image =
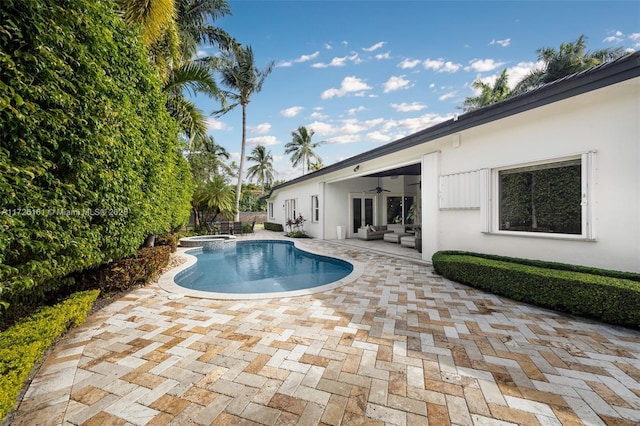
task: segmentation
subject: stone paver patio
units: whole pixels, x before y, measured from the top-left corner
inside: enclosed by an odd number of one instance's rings
[[[153,284],[135,291],[90,316],[86,322],[59,342],[32,382],[13,421],[13,425],[207,425],[254,424],[277,425],[449,425],[640,425],[640,332],[601,324],[517,303],[443,279],[429,265],[331,241],[305,240],[302,244],[347,260],[352,259],[366,264],[365,273],[353,283],[328,292],[292,298],[263,300],[218,300],[177,297]]]

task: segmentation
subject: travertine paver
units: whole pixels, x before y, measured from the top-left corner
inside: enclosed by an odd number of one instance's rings
[[[418,425],[640,425],[640,332],[562,315],[518,303],[454,283],[434,274],[430,266],[336,242],[307,240],[314,250],[365,263],[365,272],[356,282],[328,292],[286,299],[225,301],[175,297],[154,284],[137,290],[92,315],[84,325],[68,334],[56,347],[31,384],[14,419],[14,425],[85,424],[90,425],[319,424]]]

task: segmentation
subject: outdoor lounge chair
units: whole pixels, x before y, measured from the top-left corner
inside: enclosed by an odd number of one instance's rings
[[[234,235],[238,235],[243,233],[242,223],[240,222],[233,222],[233,228],[232,230]]]
[[[232,226],[231,222],[225,221],[221,222],[220,221],[220,226],[219,230],[220,234],[231,234],[232,230]]]

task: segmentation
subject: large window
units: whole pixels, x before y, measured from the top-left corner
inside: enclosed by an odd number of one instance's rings
[[[297,217],[297,199],[288,199],[286,200],[285,201],[285,219],[287,220],[292,219],[290,220],[295,220]]]
[[[409,213],[415,199],[414,196],[386,196],[386,214],[387,224],[413,224],[413,219]]]
[[[537,164],[528,166],[497,170],[497,179],[498,204],[497,208],[498,231],[572,235],[589,237],[590,232],[587,231],[588,197],[587,183],[589,174],[585,170],[585,163],[589,156],[585,155],[581,158]]]
[[[274,206],[273,202],[269,202],[268,205],[268,218],[271,219],[275,219],[274,212]]]
[[[319,222],[319,211],[320,213],[319,204],[319,198],[317,195],[313,195],[311,198],[312,218],[312,222]]]

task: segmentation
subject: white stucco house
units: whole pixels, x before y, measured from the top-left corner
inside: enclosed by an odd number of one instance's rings
[[[437,250],[462,250],[567,263],[640,273],[640,51],[620,59],[565,78],[525,94],[454,118],[275,187],[268,196],[268,221],[286,224],[287,219],[302,215],[306,220],[304,230],[317,239],[357,238],[361,226],[391,224],[420,225],[422,237],[422,258],[428,261]],[[409,211],[412,204],[420,206],[415,219]]]

